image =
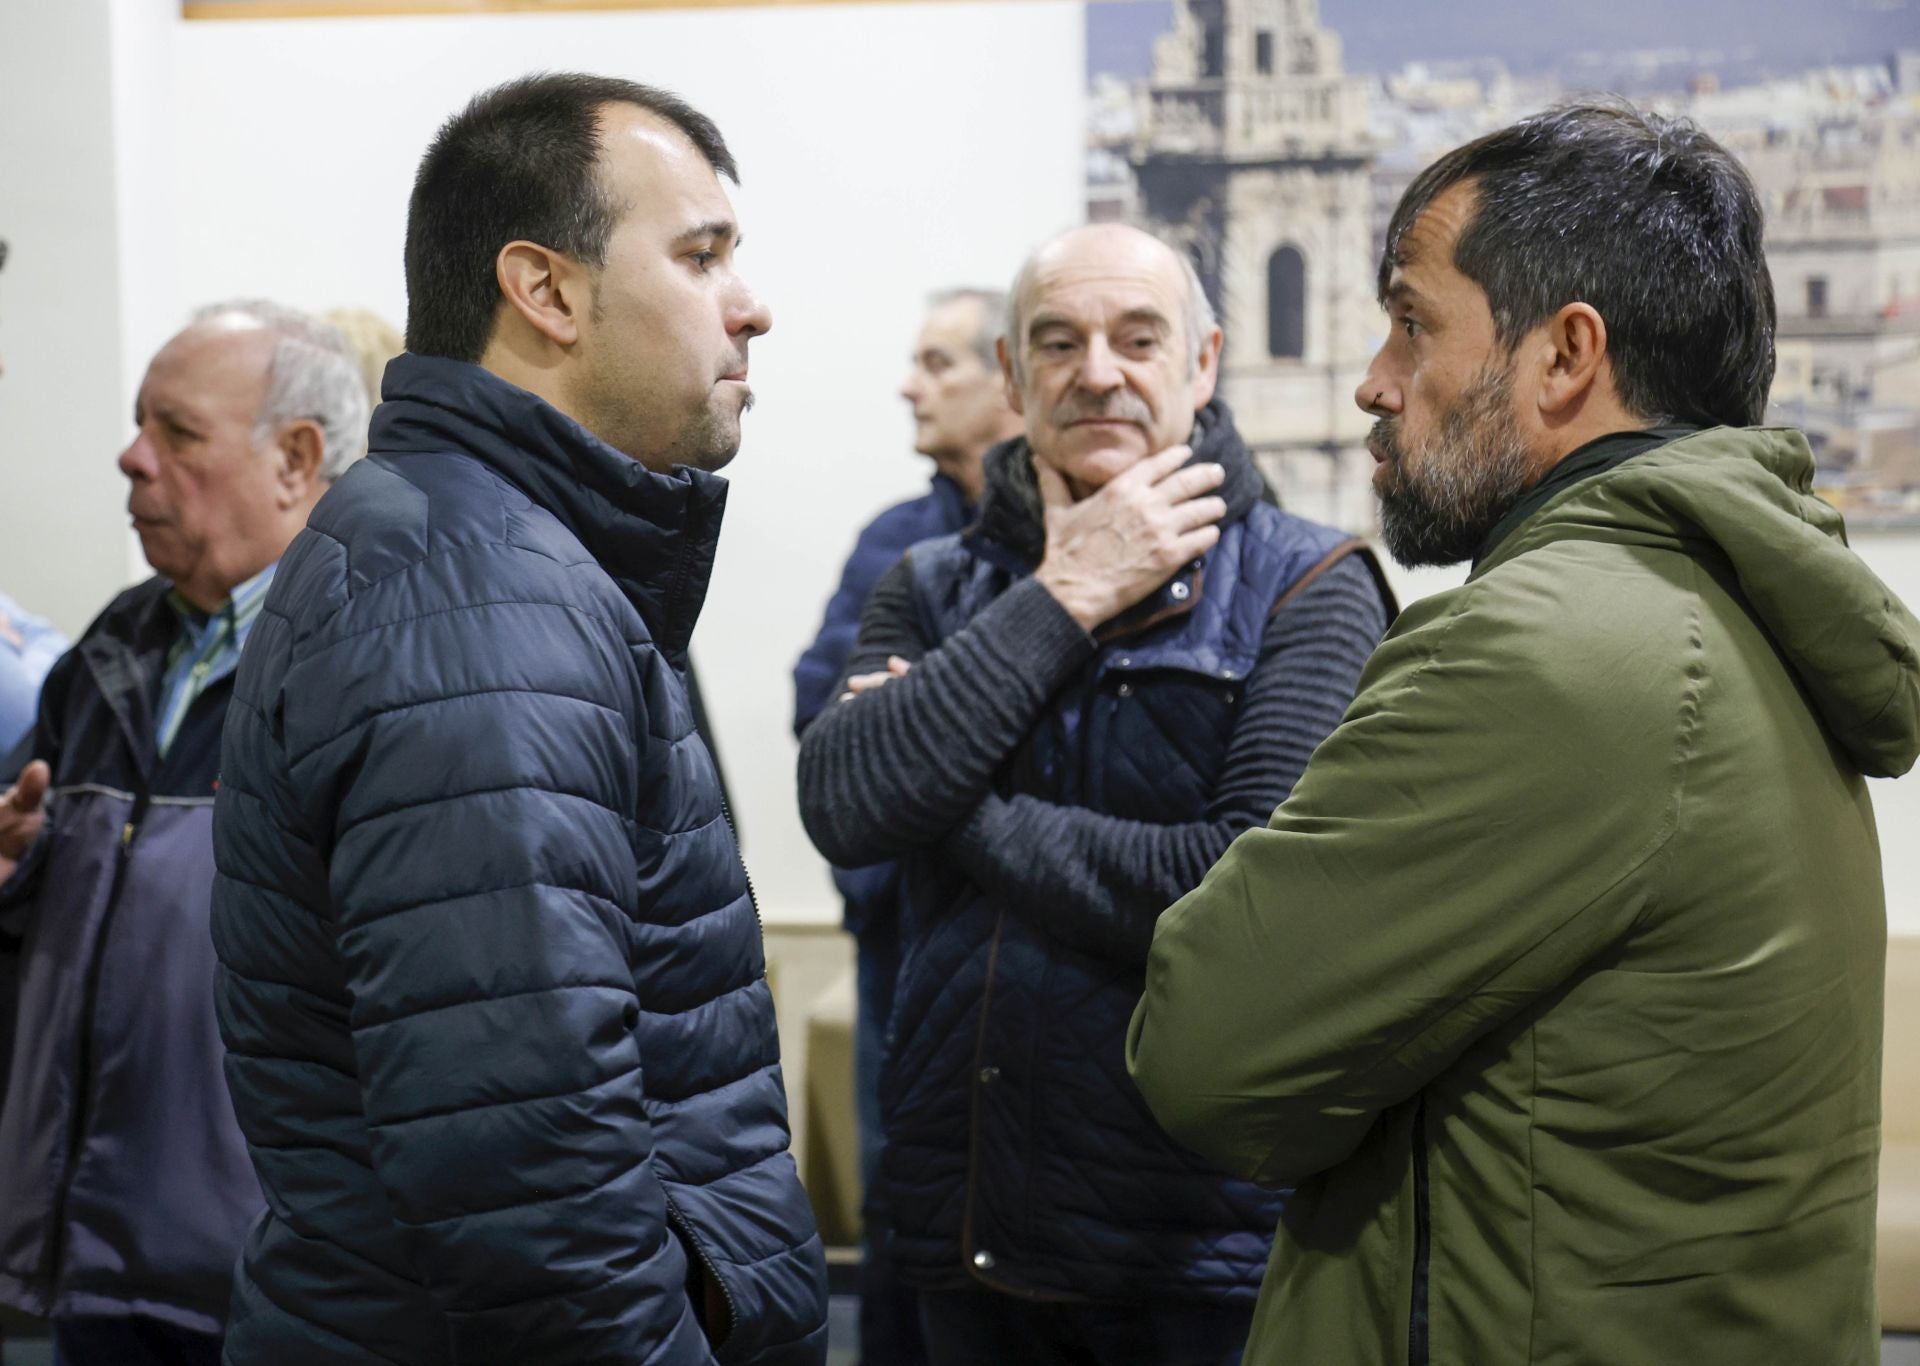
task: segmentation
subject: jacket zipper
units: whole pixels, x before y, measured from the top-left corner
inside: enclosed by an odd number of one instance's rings
[[[741,849],[729,804],[723,794],[721,799],[722,813],[729,830],[748,893],[751,907],[764,942],[764,924],[750,872]]]
[[[149,793],[144,790],[136,794],[129,819],[123,824],[107,901],[95,937],[84,986],[76,1074],[75,1101],[67,1147],[67,1162],[50,1222],[45,1274],[49,1282],[57,1282],[64,1254],[66,1211],[87,1131],[91,1086],[92,1052],[100,975],[105,957],[105,940],[124,888],[132,845],[149,806]]]
[[[1412,1151],[1415,1208],[1414,1260],[1408,1338],[1408,1366],[1428,1366],[1430,1353],[1429,1314],[1430,1213],[1429,1204],[1427,1147],[1425,1134],[1423,1097],[1416,1105],[1413,1120]]]
[[[726,1305],[728,1320],[722,1332],[712,1338],[712,1345],[717,1351],[733,1333],[739,1322],[739,1311],[733,1293],[719,1273],[716,1263],[690,1221],[681,1210],[670,1194],[665,1194],[665,1204],[669,1224],[678,1230],[699,1261],[707,1276],[718,1288]],[[712,1334],[712,1326],[708,1325],[708,1333]],[[699,1316],[704,1320],[705,1315],[702,1311]],[[699,1307],[704,1312],[704,1304]]]
[[[1005,916],[1004,908],[996,911],[995,926],[990,945],[974,1051],[970,1063],[968,1141],[961,1248],[962,1270],[965,1275],[997,1289],[1012,1290],[1013,1286],[986,1274],[992,1267],[980,1267],[974,1261],[976,1185],[979,1139],[983,1060]]]

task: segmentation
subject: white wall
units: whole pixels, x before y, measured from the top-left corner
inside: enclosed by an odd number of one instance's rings
[[[10,455],[7,497],[0,501],[0,584],[77,626],[131,573],[113,463],[145,358],[202,302],[257,293],[312,309],[354,304],[404,319],[402,244],[407,195],[417,160],[437,126],[480,88],[533,69],[587,68],[670,87],[715,118],[742,166],[743,269],[773,306],[770,337],[755,343],[756,408],[739,458],[711,597],[694,643],[746,843],[768,917],[837,917],[839,906],[794,810],[790,667],[812,633],[857,528],[882,506],[925,487],[903,404],[894,394],[928,291],[959,283],[1003,284],[1040,239],[1079,220],[1082,178],[1082,10],[1074,1],[853,5],[445,18],[185,23],[161,0],[0,0],[0,233],[15,239],[17,273],[0,276],[0,317],[65,327],[59,352],[0,331],[0,353],[18,368],[18,385],[0,381],[0,450]],[[89,570],[59,591],[24,567],[81,554]],[[21,212],[13,187],[50,198],[39,212]],[[87,462],[88,479],[69,478],[56,460]],[[49,44],[63,29],[83,30],[62,50]]]
[[[114,76],[109,59],[112,15],[105,0],[42,5],[26,0],[0,0],[0,235],[11,243],[10,263],[0,275],[0,418],[0,589],[75,634],[128,579],[125,487],[113,461],[127,438],[132,387],[122,369],[123,307],[118,229],[121,193],[115,149]]]

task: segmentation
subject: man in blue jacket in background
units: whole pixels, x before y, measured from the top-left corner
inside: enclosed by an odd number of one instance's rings
[[[408,353],[388,365],[368,460],[323,503],[288,553],[239,673],[216,817],[214,927],[230,1090],[269,1204],[241,1256],[227,1347],[234,1363],[819,1363],[825,1354],[825,1260],[791,1156],[779,1052],[756,911],[684,685],[687,643],[706,592],[727,486],[712,474],[738,451],[750,343],[772,317],[736,269],[731,156],[712,122],[673,96],[626,80],[542,74],[485,91],[443,127],[418,170],[407,223]]]
[[[1006,301],[1001,291],[963,287],[934,295],[899,395],[912,406],[916,452],[933,460],[934,472],[928,493],[889,507],[861,530],[815,640],[794,667],[796,737],[832,699],[857,640],[861,611],[876,582],[915,543],[960,531],[973,520],[984,484],[983,460],[991,446],[1020,434],[1021,420],[1008,404],[995,350]],[[861,1354],[863,1366],[913,1366],[925,1360],[914,1297],[891,1273],[884,1209],[874,1197],[882,1141],[877,1081],[898,961],[898,866],[890,862],[832,871],[844,900],[844,928],[857,939],[856,1079],[865,1246],[861,1280]]]

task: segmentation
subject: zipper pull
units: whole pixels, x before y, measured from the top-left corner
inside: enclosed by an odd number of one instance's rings
[[[122,826],[121,841],[123,849],[130,845],[136,832],[136,823],[129,821]]]

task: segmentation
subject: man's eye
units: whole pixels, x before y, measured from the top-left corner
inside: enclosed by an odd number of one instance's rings
[[[1404,315],[1396,321],[1409,339],[1414,337],[1420,326],[1411,316]]]
[[[710,250],[704,250],[691,253],[690,258],[698,269],[704,272],[712,261],[717,258],[717,253]]]

